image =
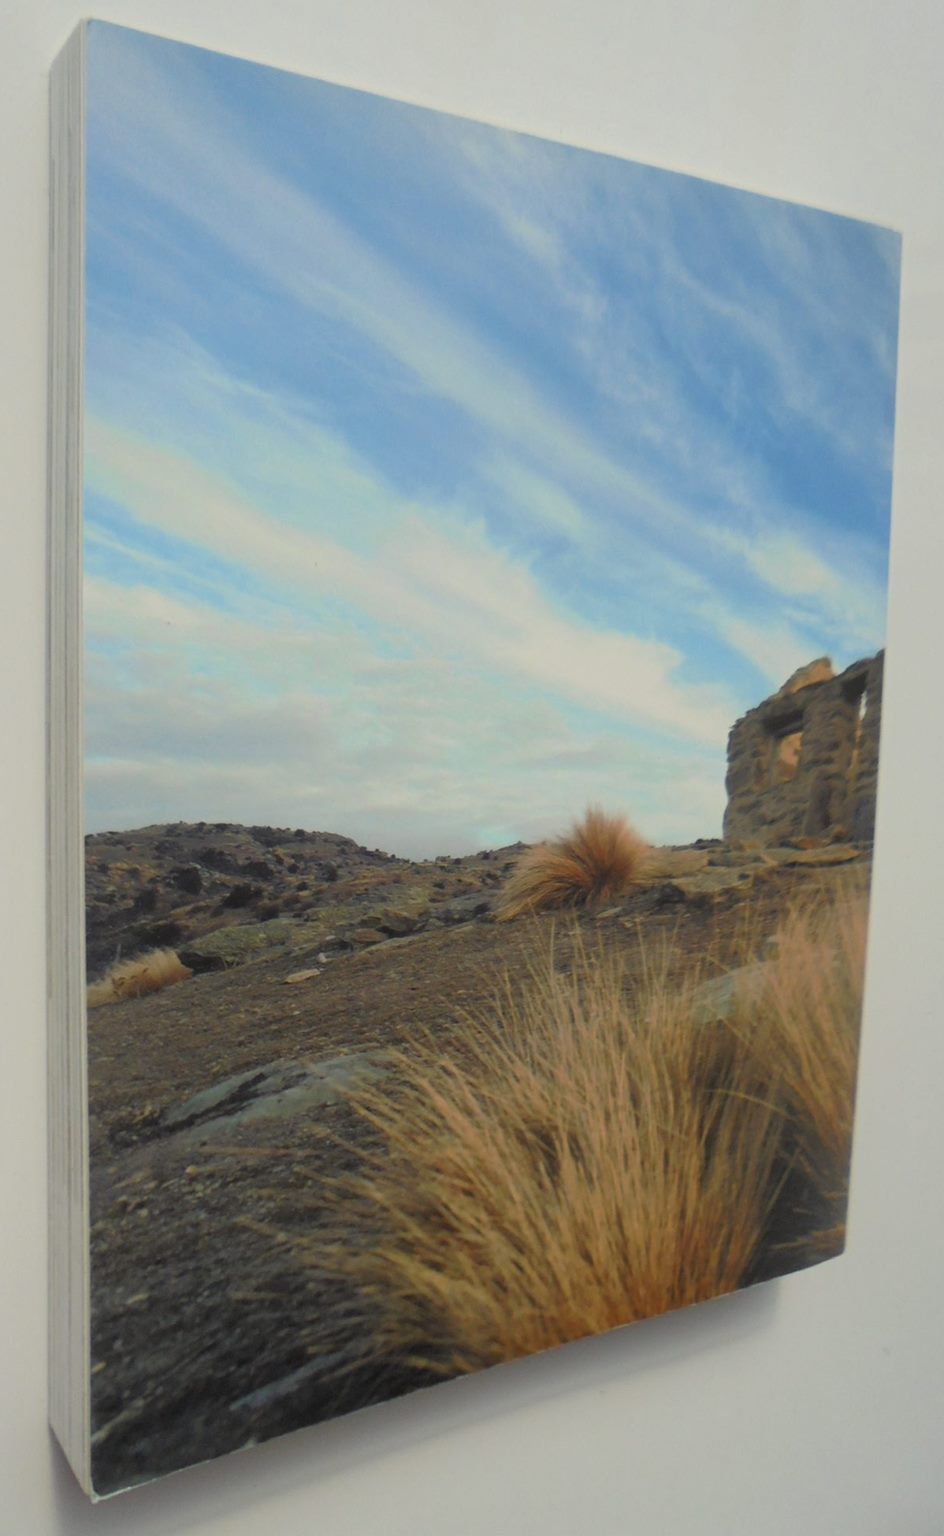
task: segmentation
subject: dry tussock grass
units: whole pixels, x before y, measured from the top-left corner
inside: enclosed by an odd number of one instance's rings
[[[399,1059],[388,1082],[357,1091],[351,1102],[375,1133],[377,1150],[363,1156],[360,1173],[333,1183],[325,1196],[338,1241],[302,1239],[301,1259],[350,1287],[357,1331],[374,1358],[451,1375],[523,1355],[730,1291],[755,1276],[759,1255],[787,1232],[796,1265],[841,1249],[861,1004],[866,908],[857,904],[797,912],[786,921],[764,988],[724,1023],[694,1024],[693,981],[667,985],[665,963],[655,962],[641,979],[601,952],[578,952],[570,975],[559,972],[551,949],[519,993],[506,983],[489,1017],[470,1019],[459,1058],[428,1039]],[[828,1201],[826,1215],[795,1241],[796,1222],[821,1205]],[[800,1178],[802,1212],[785,1208]]]
[[[158,991],[191,977],[194,972],[183,964],[174,950],[165,948],[155,950],[116,964],[100,981],[89,986],[87,990],[87,1007],[91,1009],[124,1001]]]
[[[523,853],[500,895],[496,916],[501,920],[509,920],[525,913],[596,905],[624,894],[637,878],[649,847],[621,816],[609,815],[592,806],[568,833],[558,839],[534,846]]]
[[[767,969],[765,986],[754,1008],[741,1008],[732,1024],[776,1083],[788,1112],[794,1165],[819,1204],[833,1207],[839,1232],[844,1215],[851,1150],[868,921],[867,897],[861,894],[845,901],[809,903],[794,909],[780,928],[776,960]]]

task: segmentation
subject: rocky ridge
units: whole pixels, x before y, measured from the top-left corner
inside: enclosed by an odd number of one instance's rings
[[[443,927],[492,917],[499,889],[522,849],[521,844],[464,856],[412,861],[361,846],[338,834],[224,824],[178,823],[87,837],[87,967],[90,980],[116,962],[157,947],[175,948],[183,964],[196,974],[229,969],[260,958],[295,954],[298,963],[285,981],[300,985],[340,955]],[[640,913],[684,901],[710,901],[728,891],[745,891],[774,866],[825,867],[859,859],[862,849],[802,837],[781,848],[733,848],[713,839],[685,847],[656,847],[648,857],[635,890],[613,911]]]
[[[361,846],[339,834],[222,823],[197,822],[156,825],[129,831],[90,834],[86,839],[87,970],[91,980],[114,963],[153,948],[172,947],[194,972],[223,969],[271,949],[350,949],[481,915],[490,909],[495,890],[511,866],[521,845],[462,857],[413,861]]]

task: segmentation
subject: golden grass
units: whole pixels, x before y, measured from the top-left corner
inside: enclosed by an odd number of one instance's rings
[[[103,979],[87,988],[87,1007],[91,1009],[124,1001],[158,991],[191,977],[194,972],[183,964],[173,949],[156,949],[113,966]]]
[[[741,1009],[734,1027],[744,1030],[755,1054],[765,1061],[788,1109],[798,1165],[819,1199],[844,1208],[851,1150],[867,934],[867,900],[862,896],[826,904],[811,904],[793,909],[779,930],[776,960],[767,967],[765,986],[753,1009]]]
[[[649,847],[621,816],[609,815],[592,806],[564,837],[531,847],[522,854],[500,894],[496,914],[499,920],[508,920],[530,912],[598,905],[624,894],[636,880]]]
[[[332,1182],[323,1197],[338,1236],[333,1244],[311,1236],[293,1244],[303,1261],[350,1288],[344,1328],[353,1326],[374,1359],[452,1376],[731,1291],[757,1275],[758,1260],[774,1246],[774,1273],[842,1249],[862,985],[866,907],[864,900],[796,912],[786,920],[762,990],[752,989],[726,1022],[695,1024],[697,979],[668,985],[662,961],[631,977],[625,961],[577,946],[570,974],[559,971],[552,947],[517,993],[507,981],[488,1016],[470,1019],[462,1043],[447,1056],[430,1036],[397,1058],[391,1078],[352,1093],[352,1104],[376,1135],[376,1151],[362,1154],[360,1173]]]

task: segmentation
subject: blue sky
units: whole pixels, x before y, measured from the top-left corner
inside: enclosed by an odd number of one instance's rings
[[[87,173],[86,740],[88,830],[174,819],[236,820],[339,830],[371,845],[422,857],[546,835],[594,801],[625,812],[655,841],[682,841],[719,832],[727,729],[801,663],[826,652],[838,668],[883,644],[896,350],[899,237],[877,227],[287,74],[95,22],[89,32]]]

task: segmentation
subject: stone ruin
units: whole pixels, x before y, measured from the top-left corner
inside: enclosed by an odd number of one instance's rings
[[[790,843],[871,842],[874,832],[884,652],[857,662],[836,677],[828,658],[821,658],[796,671],[778,692],[740,718],[729,733],[726,786],[728,799],[724,820],[724,841],[743,846],[774,846]]]

